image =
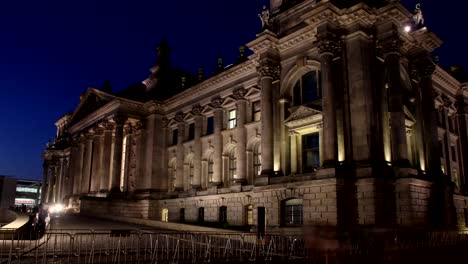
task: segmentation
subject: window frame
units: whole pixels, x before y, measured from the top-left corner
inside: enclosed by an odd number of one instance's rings
[[[237,109],[232,109],[228,111],[228,129],[233,129],[237,127]],[[233,116],[230,114],[233,113]]]

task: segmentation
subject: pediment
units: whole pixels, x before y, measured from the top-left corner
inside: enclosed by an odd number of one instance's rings
[[[85,118],[89,115],[105,105],[114,99],[116,97],[97,90],[93,88],[89,88],[84,95],[81,100],[79,104],[73,113],[70,123],[71,124],[75,123]]]
[[[305,119],[309,117],[311,117],[321,113],[320,111],[304,106],[298,106],[285,121],[286,123],[289,122]]]

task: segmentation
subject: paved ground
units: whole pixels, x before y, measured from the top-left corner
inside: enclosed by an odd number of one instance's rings
[[[51,225],[51,230],[64,230],[62,229],[72,230],[81,229],[92,230],[107,229],[105,230],[114,229],[128,229],[163,230],[152,227],[141,225],[126,223],[119,222],[93,218],[80,215],[60,215],[62,216],[52,218]]]

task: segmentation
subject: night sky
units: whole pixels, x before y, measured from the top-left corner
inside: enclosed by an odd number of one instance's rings
[[[86,0],[74,1],[52,0],[0,1],[0,175],[11,175],[19,178],[38,179],[42,178],[42,162],[41,155],[49,138],[53,139],[55,132],[54,122],[67,112],[73,111],[79,102],[79,95],[89,87],[98,87],[109,79],[114,90],[120,90],[145,79],[156,60],[156,48],[163,37],[167,37],[172,50],[171,57],[174,66],[195,72],[200,66],[205,68],[206,75],[213,72],[219,55],[223,56],[226,65],[234,62],[238,55],[238,47],[254,39],[261,26],[257,15],[269,0],[205,0],[197,1],[127,0]],[[435,32],[445,43],[437,52],[442,66],[460,64],[468,69],[467,36],[467,2],[454,0],[436,1],[423,0],[424,15],[429,30]],[[412,10],[417,0],[407,0],[403,3]]]

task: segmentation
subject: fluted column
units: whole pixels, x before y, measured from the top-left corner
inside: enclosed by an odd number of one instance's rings
[[[112,170],[110,174],[111,175],[110,186],[110,192],[120,192],[120,179],[121,169],[122,157],[123,139],[124,133],[123,131],[126,118],[120,116],[116,116],[111,119],[111,121],[114,125],[113,138],[113,142],[112,165]]]
[[[176,160],[177,165],[175,187],[176,191],[183,191],[184,189],[184,148],[183,143],[185,139],[185,126],[183,113],[178,113],[174,119],[178,122],[177,126],[178,128],[177,149],[176,151],[177,161]]]
[[[236,100],[237,112],[237,118],[236,139],[237,141],[236,148],[237,166],[236,177],[234,180],[235,184],[247,184],[247,159],[246,152],[247,136],[247,132],[245,127],[247,110],[247,101],[244,96],[247,92],[245,89],[241,88],[234,91],[234,95],[233,95]]]
[[[405,119],[403,100],[402,96],[403,90],[401,86],[400,59],[401,55],[400,53],[401,41],[397,35],[392,35],[382,41],[383,45],[383,50],[385,61],[385,66],[387,74],[388,92],[388,107],[390,114],[390,128],[391,142],[392,162],[395,166],[402,167],[410,167],[408,156]]]
[[[90,181],[92,165],[92,158],[93,146],[94,134],[89,132],[86,136],[86,144],[84,160],[83,172],[83,176],[81,192],[83,194],[88,194],[90,191]]]
[[[93,129],[94,135],[93,143],[93,147],[91,175],[91,179],[90,192],[95,193],[99,192],[101,179],[102,170],[101,170],[103,158],[103,132],[104,132],[102,128],[97,127]]]
[[[202,165],[202,146],[201,139],[203,127],[203,121],[204,117],[201,115],[202,107],[198,105],[192,108],[192,113],[194,116],[195,122],[194,145],[193,149],[194,155],[194,172],[192,186],[193,189],[201,189]]]
[[[223,101],[221,98],[218,97],[213,99],[211,103],[214,109],[214,127],[213,144],[214,148],[213,165],[213,177],[212,186],[219,186],[223,184],[222,178],[223,172],[223,162],[222,158],[223,142],[223,138],[221,132],[223,128],[224,116],[224,111],[221,105]]]
[[[260,65],[257,70],[260,76],[261,94],[261,112],[262,116],[261,123],[261,145],[262,151],[261,160],[262,168],[261,177],[268,177],[274,175],[273,152],[273,113],[273,81],[279,79],[280,68],[276,62],[266,58],[260,62]]]
[[[101,172],[99,186],[99,193],[107,193],[110,188],[109,180],[110,182],[110,174],[112,163],[111,164],[112,148],[112,134],[114,127],[112,123],[108,122],[101,123],[101,128],[103,129],[102,142],[102,155]]]
[[[334,167],[337,163],[337,136],[336,103],[335,89],[333,81],[338,76],[333,76],[332,63],[336,52],[340,50],[340,42],[333,38],[321,37],[319,47],[320,51],[321,71],[322,104],[322,117],[323,127],[322,140],[323,144],[321,146],[323,155],[321,159],[323,167]]]

